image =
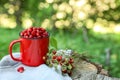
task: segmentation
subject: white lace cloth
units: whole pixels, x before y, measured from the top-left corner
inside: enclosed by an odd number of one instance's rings
[[[47,65],[43,64],[37,67],[31,67],[24,65],[20,62],[13,61],[8,54],[7,56],[3,57],[0,61],[0,80],[72,80],[67,74],[64,76],[61,74],[60,67],[59,68],[58,66],[59,70],[57,73],[54,69],[55,68],[49,68]],[[23,73],[18,72],[17,69],[20,67],[24,67],[24,69],[25,69]],[[14,56],[19,57],[19,53],[14,53]]]

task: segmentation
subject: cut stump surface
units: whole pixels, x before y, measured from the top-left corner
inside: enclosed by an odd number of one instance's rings
[[[74,63],[75,67],[72,73],[72,79],[75,80],[120,80],[120,78],[113,78],[106,75],[108,75],[106,70],[105,70],[101,68],[103,67],[98,65],[97,67],[95,64],[85,60],[81,59],[76,59]],[[101,69],[99,69],[100,67]]]

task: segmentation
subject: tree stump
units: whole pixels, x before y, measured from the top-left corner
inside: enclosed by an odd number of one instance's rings
[[[88,61],[81,58],[77,59],[79,58],[75,58],[74,62],[75,61],[74,63],[75,67],[72,73],[72,79],[75,80],[120,80],[120,78],[116,78],[110,77],[108,76],[108,72],[106,70],[102,69],[102,66]]]

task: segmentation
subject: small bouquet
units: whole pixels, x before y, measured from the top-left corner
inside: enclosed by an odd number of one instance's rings
[[[53,67],[57,70],[58,69],[57,66],[60,65],[61,67],[62,74],[69,73],[67,74],[71,75],[71,71],[72,71],[74,67],[73,64],[74,61],[72,57],[73,51],[71,50],[57,50],[59,51],[54,50],[53,51],[47,54],[47,58],[46,63],[48,66]]]

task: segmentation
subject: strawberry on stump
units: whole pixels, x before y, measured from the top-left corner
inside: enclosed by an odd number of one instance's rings
[[[73,65],[74,59],[73,61],[72,55],[73,51],[71,50],[57,50],[59,51],[53,50],[52,52],[47,54],[47,59],[46,64],[51,67],[54,67],[56,70],[57,72],[57,66],[60,65],[61,67],[62,74],[68,73],[70,76],[71,74],[72,69],[73,71]]]

